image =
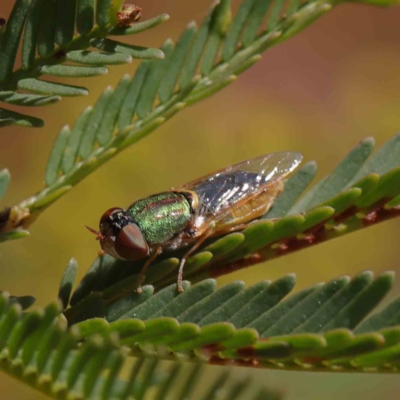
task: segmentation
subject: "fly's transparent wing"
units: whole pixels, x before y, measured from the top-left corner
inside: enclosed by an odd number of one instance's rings
[[[244,161],[189,183],[180,188],[196,192],[199,198],[200,205],[200,211],[203,217],[207,216],[217,219],[227,210],[255,196],[276,181],[282,179],[299,165],[302,159],[302,154],[295,152],[277,152]]]

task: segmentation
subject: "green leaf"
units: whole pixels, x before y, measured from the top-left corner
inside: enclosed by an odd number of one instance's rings
[[[26,24],[25,33],[23,37],[22,52],[22,69],[26,70],[33,66],[35,60],[36,52],[36,48],[38,43],[38,39],[40,31],[40,27],[43,19],[43,13],[45,12],[46,0],[36,0],[32,2],[27,19]]]
[[[55,40],[61,47],[65,47],[73,40],[75,24],[75,16],[77,0],[56,0],[56,23]]]
[[[118,42],[113,40],[107,39],[94,39],[91,41],[91,45],[102,51],[111,53],[115,52],[130,55],[132,58],[149,60],[154,59],[163,59],[164,55],[162,51],[158,49],[144,47],[132,45],[124,44]]]
[[[92,29],[94,25],[95,4],[95,0],[77,0],[76,19],[76,24],[78,32],[83,35],[87,35]]]
[[[168,14],[162,14],[142,22],[136,23],[131,26],[127,27],[120,27],[118,26],[111,29],[110,32],[111,35],[126,35],[137,34],[154,27],[166,21],[170,18]]]
[[[160,86],[158,90],[158,96],[161,102],[163,103],[170,99],[170,98],[174,92],[181,69],[185,59],[187,53],[192,43],[194,37],[197,31],[196,23],[192,22],[193,23],[189,23],[186,29],[181,36],[176,45],[170,57],[167,67],[167,69],[162,79]]]
[[[78,266],[76,260],[72,258],[69,262],[64,272],[59,288],[58,297],[61,301],[64,309],[68,307],[70,297],[72,290],[76,277]]]
[[[47,185],[51,185],[57,180],[59,169],[60,169],[65,147],[66,147],[68,141],[71,134],[71,129],[66,125],[60,132],[52,149],[52,151],[46,168],[45,181]]]
[[[64,96],[70,96],[87,95],[88,93],[87,89],[82,87],[55,83],[36,79],[32,78],[26,78],[28,79],[23,79],[18,82],[18,88],[42,94],[50,94]]]
[[[41,70],[43,74],[54,76],[71,77],[89,77],[103,75],[107,74],[109,68],[103,67],[77,66],[65,65],[52,65],[50,66],[43,66]]]
[[[15,92],[9,91],[11,92],[0,92],[0,97],[1,101],[11,104],[23,106],[43,106],[55,103],[61,100],[61,96],[45,96],[23,93]]]
[[[149,59],[159,59],[164,57],[160,50],[130,45],[106,38],[111,35],[116,34],[130,35],[149,29],[168,19],[168,15],[164,14],[130,27],[120,28],[116,14],[122,7],[122,3],[109,0],[17,0],[14,5],[6,27],[0,32],[0,44],[2,48],[0,55],[0,98],[11,104],[24,105],[46,105],[59,100],[59,97],[36,97],[20,92],[25,90],[43,94],[54,94],[60,96],[74,96],[87,94],[87,89],[60,83],[45,82],[40,79],[43,74],[60,77],[88,77],[107,74],[107,65],[119,64],[133,61],[131,57]],[[28,118],[24,116],[26,120],[9,117],[0,119],[0,126],[19,125],[30,126],[34,124],[25,122]],[[22,46],[21,57],[21,67],[13,71],[20,41]],[[92,44],[106,51],[100,53],[87,50]],[[72,61],[80,65],[65,65],[65,61]],[[94,16],[95,10],[98,25],[94,26]],[[76,26],[79,34],[74,35]],[[2,96],[1,92],[6,92],[7,96]]]
[[[80,50],[75,51],[71,51],[66,55],[66,59],[75,63],[100,66],[105,65],[115,65],[127,63],[132,63],[132,58],[130,55],[118,53],[105,53],[94,51]]]
[[[15,5],[8,20],[1,42],[0,63],[0,82],[5,80],[11,73],[14,65],[17,53],[18,47],[26,17],[32,0],[16,0]]]
[[[0,108],[0,127],[3,127],[11,125],[15,125],[27,127],[42,127],[44,124],[43,120],[35,117],[30,116],[20,113],[5,109]]]
[[[4,170],[0,170],[0,199],[2,198],[7,190],[11,177],[9,171],[6,169],[2,169]]]

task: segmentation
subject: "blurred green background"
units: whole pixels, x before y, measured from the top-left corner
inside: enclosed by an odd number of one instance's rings
[[[1,288],[17,295],[31,294],[37,297],[37,304],[43,306],[55,298],[63,269],[69,258],[74,256],[80,264],[79,280],[96,255],[99,245],[84,228],[84,224],[96,227],[101,213],[112,206],[126,206],[136,199],[183,183],[224,166],[265,153],[284,150],[296,150],[303,153],[306,161],[317,160],[320,177],[329,172],[361,138],[372,135],[380,145],[400,130],[400,51],[400,9],[380,9],[363,5],[349,4],[340,6],[296,37],[266,52],[262,60],[243,75],[232,85],[213,97],[182,112],[150,136],[109,162],[45,212],[32,227],[30,237],[2,245],[0,252],[0,274]],[[298,277],[297,290],[310,284],[369,269],[378,274],[386,270],[398,270],[400,225],[398,219],[323,245],[264,264],[240,271],[220,279],[221,284],[242,278],[249,284],[264,279],[275,279],[286,273],[295,272]],[[8,128],[0,130],[0,168],[8,167],[12,175],[11,186],[1,205],[10,205],[31,195],[42,188],[45,165],[54,139],[63,124],[72,124],[87,105],[93,104],[106,85],[115,85],[124,73],[133,74],[138,65],[136,61],[131,65],[112,67],[108,75],[82,82],[91,89],[89,97],[68,99],[47,108],[25,110],[46,120],[44,129]],[[235,368],[238,377],[246,373],[252,378],[284,389],[290,400],[339,399],[397,399],[400,388],[398,376],[349,374],[299,373]],[[147,0],[137,4],[143,8],[143,20],[166,11],[172,17],[170,21],[152,31],[127,39],[132,43],[157,47],[168,37],[176,38],[192,18],[199,22],[208,10],[211,1],[188,2],[181,0]],[[1,399],[45,399],[42,395],[4,375],[0,375]],[[0,16],[7,18],[14,0],[1,0]],[[208,367],[210,377],[219,367]],[[400,293],[400,284],[396,283],[394,292]]]

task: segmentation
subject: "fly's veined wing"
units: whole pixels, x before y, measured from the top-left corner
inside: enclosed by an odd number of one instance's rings
[[[283,178],[297,167],[300,163],[302,159],[302,154],[295,152],[278,152],[261,156],[241,162],[182,186],[182,189],[190,190],[196,192],[199,197],[201,212],[203,216],[210,215],[216,218],[224,214],[225,211],[245,200],[249,199],[265,189],[274,182]]]

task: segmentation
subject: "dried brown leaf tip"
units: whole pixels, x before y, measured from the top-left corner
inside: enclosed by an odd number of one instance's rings
[[[141,11],[142,11],[141,7],[133,5],[134,4],[126,4],[122,7],[122,11],[117,12],[117,16],[118,22],[119,27],[127,27],[131,26],[135,22],[139,21],[141,17]]]

